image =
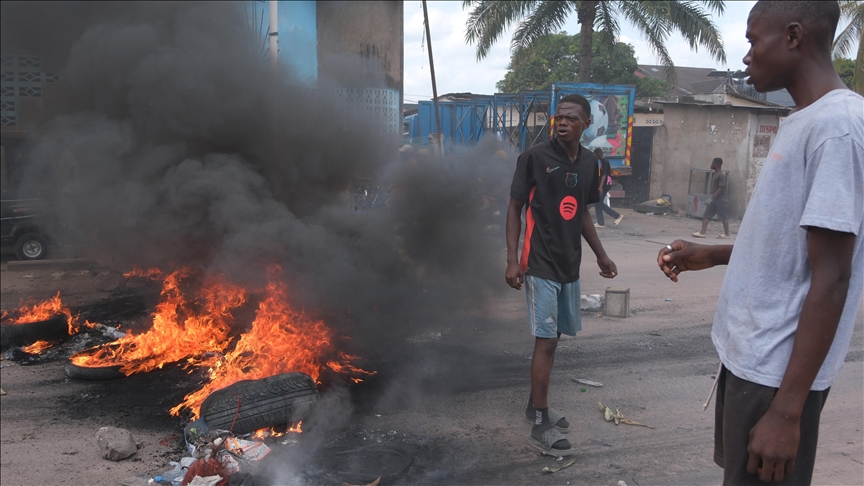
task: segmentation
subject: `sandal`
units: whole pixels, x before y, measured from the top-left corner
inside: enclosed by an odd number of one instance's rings
[[[557,430],[561,433],[568,433],[570,430],[570,425],[562,413],[550,407],[548,411],[550,422],[554,423]],[[535,421],[534,412],[534,408],[526,410],[526,419],[532,423]]]
[[[539,440],[534,438],[530,433],[528,437],[528,443],[545,454],[560,457],[574,455],[575,451],[570,443],[553,427],[543,432]]]

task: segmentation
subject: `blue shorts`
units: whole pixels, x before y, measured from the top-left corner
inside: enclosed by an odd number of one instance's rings
[[[529,275],[524,275],[528,312],[528,322],[533,336],[541,338],[556,338],[558,333],[573,336],[581,329],[580,284],[579,280],[571,283],[565,284]]]

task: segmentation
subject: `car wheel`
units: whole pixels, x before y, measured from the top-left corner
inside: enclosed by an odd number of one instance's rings
[[[19,260],[36,260],[44,258],[47,254],[48,246],[47,240],[41,235],[37,233],[27,233],[16,240],[15,248],[16,254]]]

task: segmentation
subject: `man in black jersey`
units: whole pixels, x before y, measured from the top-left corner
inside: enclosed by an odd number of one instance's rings
[[[531,445],[548,454],[560,456],[573,455],[574,449],[560,433],[569,431],[569,424],[562,414],[547,405],[548,387],[558,339],[562,333],[573,336],[581,329],[579,273],[582,256],[581,237],[585,238],[595,255],[603,277],[612,278],[617,275],[617,267],[606,254],[597,235],[587,205],[599,201],[599,179],[596,156],[579,143],[583,132],[590,124],[590,103],[581,95],[567,95],[560,100],[554,116],[556,138],[529,148],[519,156],[511,188],[506,227],[507,257],[506,282],[517,291],[525,284],[529,322],[535,343],[531,366],[531,394],[525,415],[535,424],[528,439]],[[521,231],[521,213],[527,202],[526,229],[520,260],[517,248]]]

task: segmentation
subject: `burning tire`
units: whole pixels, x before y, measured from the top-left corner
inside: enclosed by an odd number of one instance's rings
[[[305,418],[317,400],[318,390],[315,383],[309,375],[294,372],[281,374],[258,380],[246,380],[238,382],[210,394],[201,406],[201,416],[210,429],[230,430],[236,434],[245,434],[262,428],[282,425],[299,421]]]
[[[32,344],[38,341],[54,341],[63,340],[68,337],[68,332],[67,317],[61,314],[45,320],[23,323],[9,323],[0,325],[0,350],[4,350],[14,346],[24,346]]]
[[[71,362],[67,362],[64,367],[64,373],[69,378],[82,380],[97,381],[123,378],[127,376],[120,371],[121,366],[119,365],[100,367],[87,367],[75,365]]]

